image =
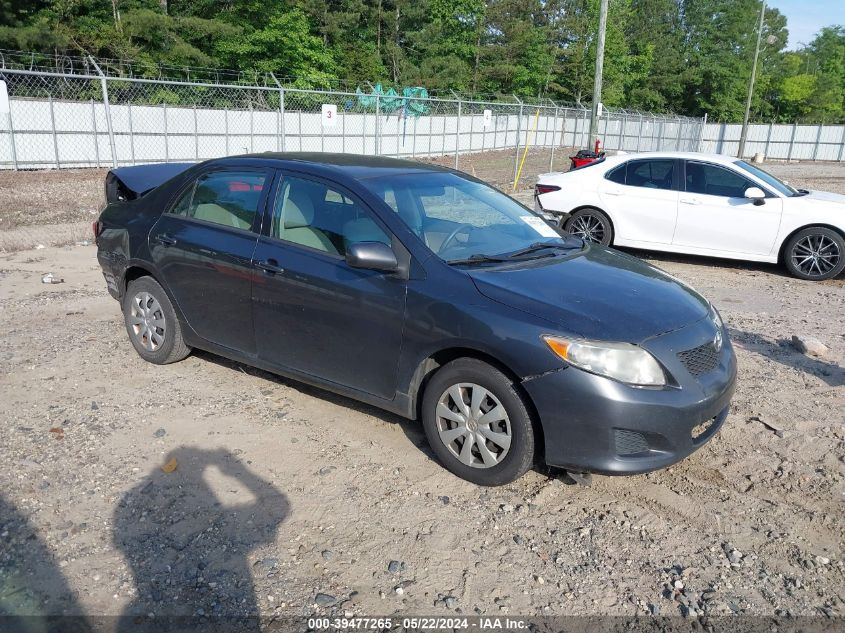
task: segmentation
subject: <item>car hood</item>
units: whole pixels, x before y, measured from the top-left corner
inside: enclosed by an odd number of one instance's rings
[[[826,203],[835,203],[841,205],[845,205],[845,195],[828,192],[818,191],[810,191],[809,193],[797,199],[823,202]]]
[[[479,291],[488,298],[546,320],[560,328],[563,333],[593,339],[639,343],[649,338],[679,329],[709,315],[709,303],[687,285],[646,262],[604,247],[590,246],[572,258],[540,259],[514,267],[472,268],[467,270]]]

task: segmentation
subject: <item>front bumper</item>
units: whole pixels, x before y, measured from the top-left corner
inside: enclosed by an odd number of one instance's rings
[[[702,446],[716,434],[726,418],[736,379],[736,359],[726,331],[716,366],[702,375],[694,377],[677,357],[678,352],[691,349],[713,338],[713,325],[706,319],[675,332],[650,340],[642,345],[658,358],[678,384],[661,388],[640,388],[627,385],[571,367],[524,380],[522,384],[534,403],[544,432],[546,463],[575,471],[614,475],[638,474],[666,467],[681,460]]]

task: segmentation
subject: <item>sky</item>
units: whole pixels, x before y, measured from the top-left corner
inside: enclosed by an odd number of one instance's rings
[[[767,4],[780,10],[787,18],[787,26],[789,33],[788,49],[796,49],[802,44],[808,44],[822,27],[836,24],[845,26],[845,0],[768,0]]]

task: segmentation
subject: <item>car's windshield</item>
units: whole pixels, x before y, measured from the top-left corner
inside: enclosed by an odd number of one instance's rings
[[[549,256],[556,250],[575,247],[572,240],[566,240],[551,226],[509,197],[489,186],[463,178],[454,173],[407,174],[362,180],[361,183],[387,203],[428,247],[443,260],[452,263],[467,263],[506,259]]]
[[[760,168],[739,159],[734,164],[765,182],[780,193],[786,196],[793,196],[800,193],[799,191]]]

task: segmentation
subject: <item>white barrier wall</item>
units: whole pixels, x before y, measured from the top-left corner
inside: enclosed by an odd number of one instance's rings
[[[17,169],[108,166],[167,161],[198,161],[228,155],[268,151],[304,151],[373,154],[402,157],[438,156],[521,147],[528,142],[534,147],[589,147],[589,117],[586,110],[544,107],[539,112],[526,105],[520,117],[518,106],[492,104],[487,126],[481,105],[473,104],[475,112],[410,116],[338,111],[334,127],[324,127],[321,112],[294,110],[282,111],[217,109],[161,105],[111,105],[109,109],[101,102],[92,100],[88,102],[11,98],[11,116],[0,116],[0,168]],[[667,119],[631,114],[610,114],[600,121],[598,135],[606,148],[631,151],[697,149],[700,140],[701,122],[693,119]]]

